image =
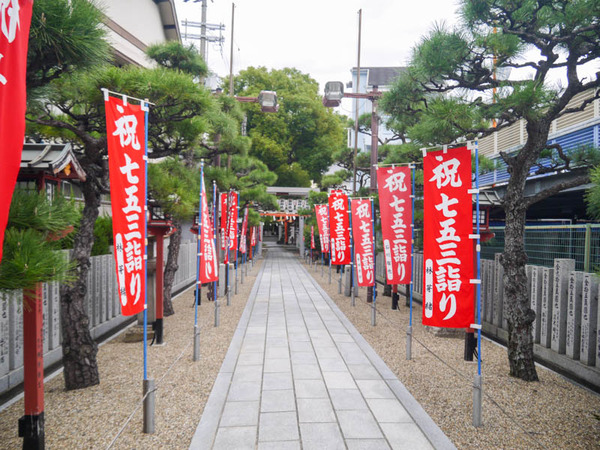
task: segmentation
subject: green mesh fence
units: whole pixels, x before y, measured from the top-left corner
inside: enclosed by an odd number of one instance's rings
[[[586,225],[547,226],[527,226],[525,233],[525,247],[529,264],[552,267],[556,258],[568,258],[576,260],[576,270],[592,272],[600,269],[600,224],[588,224]],[[494,259],[494,253],[501,253],[504,249],[504,227],[491,227],[490,229],[495,235],[494,239],[482,244],[482,258]]]

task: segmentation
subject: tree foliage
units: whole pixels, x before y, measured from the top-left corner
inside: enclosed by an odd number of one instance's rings
[[[454,30],[440,23],[415,46],[409,66],[382,101],[383,108],[396,120],[408,125],[407,136],[421,146],[445,144],[484,136],[508,127],[524,118],[526,141],[522,147],[511,154],[500,153],[510,175],[502,205],[506,213],[505,250],[502,256],[509,332],[508,353],[511,374],[525,380],[537,380],[533,357],[531,325],[536,316],[529,307],[525,268],[527,258],[524,248],[524,227],[527,207],[560,191],[589,181],[586,161],[575,158],[555,143],[551,144],[547,140],[552,122],[558,118],[585,109],[599,94],[578,101],[576,95],[600,86],[598,77],[587,77],[582,74],[582,66],[600,57],[600,3],[596,0],[558,1],[462,0],[461,4],[462,24]],[[531,168],[536,166],[538,159],[549,150],[554,151],[557,163],[553,169],[570,170],[574,176],[528,197],[524,195],[525,184]],[[564,75],[561,84],[554,83],[553,78],[558,71]],[[495,75],[509,69],[513,72],[509,78]]]
[[[234,93],[239,96],[258,96],[261,90],[277,91],[280,108],[277,113],[264,114],[257,104],[246,104],[245,109],[248,116],[248,131],[252,141],[251,155],[261,159],[279,177],[277,184],[282,185],[288,182],[290,186],[310,186],[310,179],[318,183],[322,176],[332,163],[332,152],[343,144],[344,136],[341,119],[322,105],[316,81],[296,69],[268,70],[263,67],[249,67],[234,78]]]

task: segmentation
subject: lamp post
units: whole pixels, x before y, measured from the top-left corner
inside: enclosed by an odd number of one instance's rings
[[[327,82],[325,86],[325,93],[323,99],[324,106],[329,107],[336,107],[340,105],[343,98],[366,99],[370,100],[372,103],[371,128],[371,144],[370,167],[370,190],[375,194],[377,190],[376,171],[378,156],[378,134],[379,118],[377,113],[378,99],[382,96],[382,92],[378,90],[378,86],[374,85],[372,92],[362,93],[345,93],[343,89],[343,83],[338,81]],[[353,165],[356,169],[356,152],[353,158]],[[353,193],[357,190],[354,184]],[[353,182],[356,184],[356,180]]]

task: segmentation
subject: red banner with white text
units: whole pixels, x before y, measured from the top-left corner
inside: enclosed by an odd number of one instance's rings
[[[314,230],[314,226],[311,226],[311,249],[315,249],[316,248],[315,241]]]
[[[246,238],[248,223],[248,208],[246,207],[244,211],[244,215],[242,224],[242,228],[240,238],[240,253],[245,254],[247,250],[247,236]]]
[[[473,243],[469,236],[473,233],[472,196],[469,192],[472,183],[471,152],[465,147],[443,151],[429,152],[424,160],[424,280],[423,325],[451,328],[465,328],[474,323],[474,285],[470,282],[474,274],[474,256]]]
[[[254,247],[257,243],[256,237],[257,233],[257,228],[259,227],[254,226],[251,230],[251,239],[250,237],[251,246]]]
[[[145,271],[145,234],[146,176],[144,156],[145,152],[145,114],[141,106],[123,102],[122,98],[110,97],[105,101],[111,199],[114,245],[118,290],[123,315],[134,315],[144,310],[146,284]]]
[[[352,230],[353,234],[356,275],[359,286],[373,286],[375,280],[373,228],[372,202],[368,199],[351,199],[352,225]]]
[[[20,167],[25,129],[26,95],[26,73],[28,44],[33,0],[14,0],[10,2],[5,0],[1,2],[2,25],[0,35],[0,159],[2,166],[2,175],[0,179],[0,262],[2,258],[2,249],[11,201]]]
[[[228,193],[220,193],[220,212],[221,216],[220,225],[221,247],[222,250],[226,250],[226,238],[225,231],[227,227],[227,215],[228,211],[227,207]]]
[[[215,241],[215,236],[213,228],[213,221],[209,212],[207,199],[207,195],[204,182],[202,178],[202,195],[201,199],[202,207],[202,220],[200,236],[200,247],[201,251],[200,262],[199,280],[201,284],[213,282],[218,280],[218,262]]]
[[[236,252],[238,247],[237,242],[237,235],[238,205],[238,193],[233,191],[229,193],[228,215],[227,224],[229,244],[229,253]],[[234,254],[229,256],[233,258],[234,260],[236,255]]]
[[[328,198],[328,202],[330,214],[330,228],[331,250],[331,263],[334,265],[345,265],[350,264],[351,260],[348,207],[348,197],[341,191],[332,191]]]
[[[329,246],[330,242],[329,233],[329,209],[328,205],[324,204],[316,204],[315,207],[316,217],[321,247],[321,251],[324,253],[329,253]]]
[[[381,227],[382,231],[386,278],[388,285],[410,284],[412,274],[411,261],[411,246],[412,234],[411,230],[412,218],[411,183],[411,169],[407,167],[379,167],[377,171],[378,190],[380,203]]]

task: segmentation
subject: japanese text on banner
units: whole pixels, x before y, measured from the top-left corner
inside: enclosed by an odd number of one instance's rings
[[[328,198],[330,216],[331,258],[331,263],[335,265],[343,265],[350,264],[351,260],[351,254],[349,230],[348,203],[348,197],[341,191],[332,191]]]
[[[141,106],[124,103],[121,98],[111,97],[105,102],[106,114],[110,185],[114,243],[118,290],[123,315],[134,315],[144,310],[146,284],[145,273],[145,244],[146,240],[145,227],[146,201],[145,140],[145,114]]]
[[[452,328],[467,328],[474,322],[474,288],[470,281],[474,276],[473,243],[469,236],[472,234],[472,199],[469,190],[471,186],[471,152],[465,147],[445,151],[429,152],[424,159],[424,284],[423,325]]]
[[[401,167],[391,168],[387,167],[377,169],[378,190],[380,198],[380,205],[381,223],[385,261],[386,277],[388,284],[409,284],[412,276],[411,258],[412,220],[411,183],[410,184],[411,169],[407,167]]]
[[[321,247],[321,251],[324,253],[329,253],[329,246],[330,242],[329,231],[329,209],[328,205],[324,204],[316,204],[315,207],[316,217]]]
[[[351,199],[352,225],[352,229],[354,241],[356,270],[356,275],[359,286],[373,286],[375,281],[373,230],[372,203],[370,199]]]
[[[200,269],[199,274],[201,283],[215,282],[218,278],[218,262],[216,248],[214,238],[213,221],[209,212],[207,199],[207,195],[204,184],[204,179],[202,179],[202,195],[201,199],[202,207],[202,229],[200,235],[200,246],[201,250],[200,265]]]

